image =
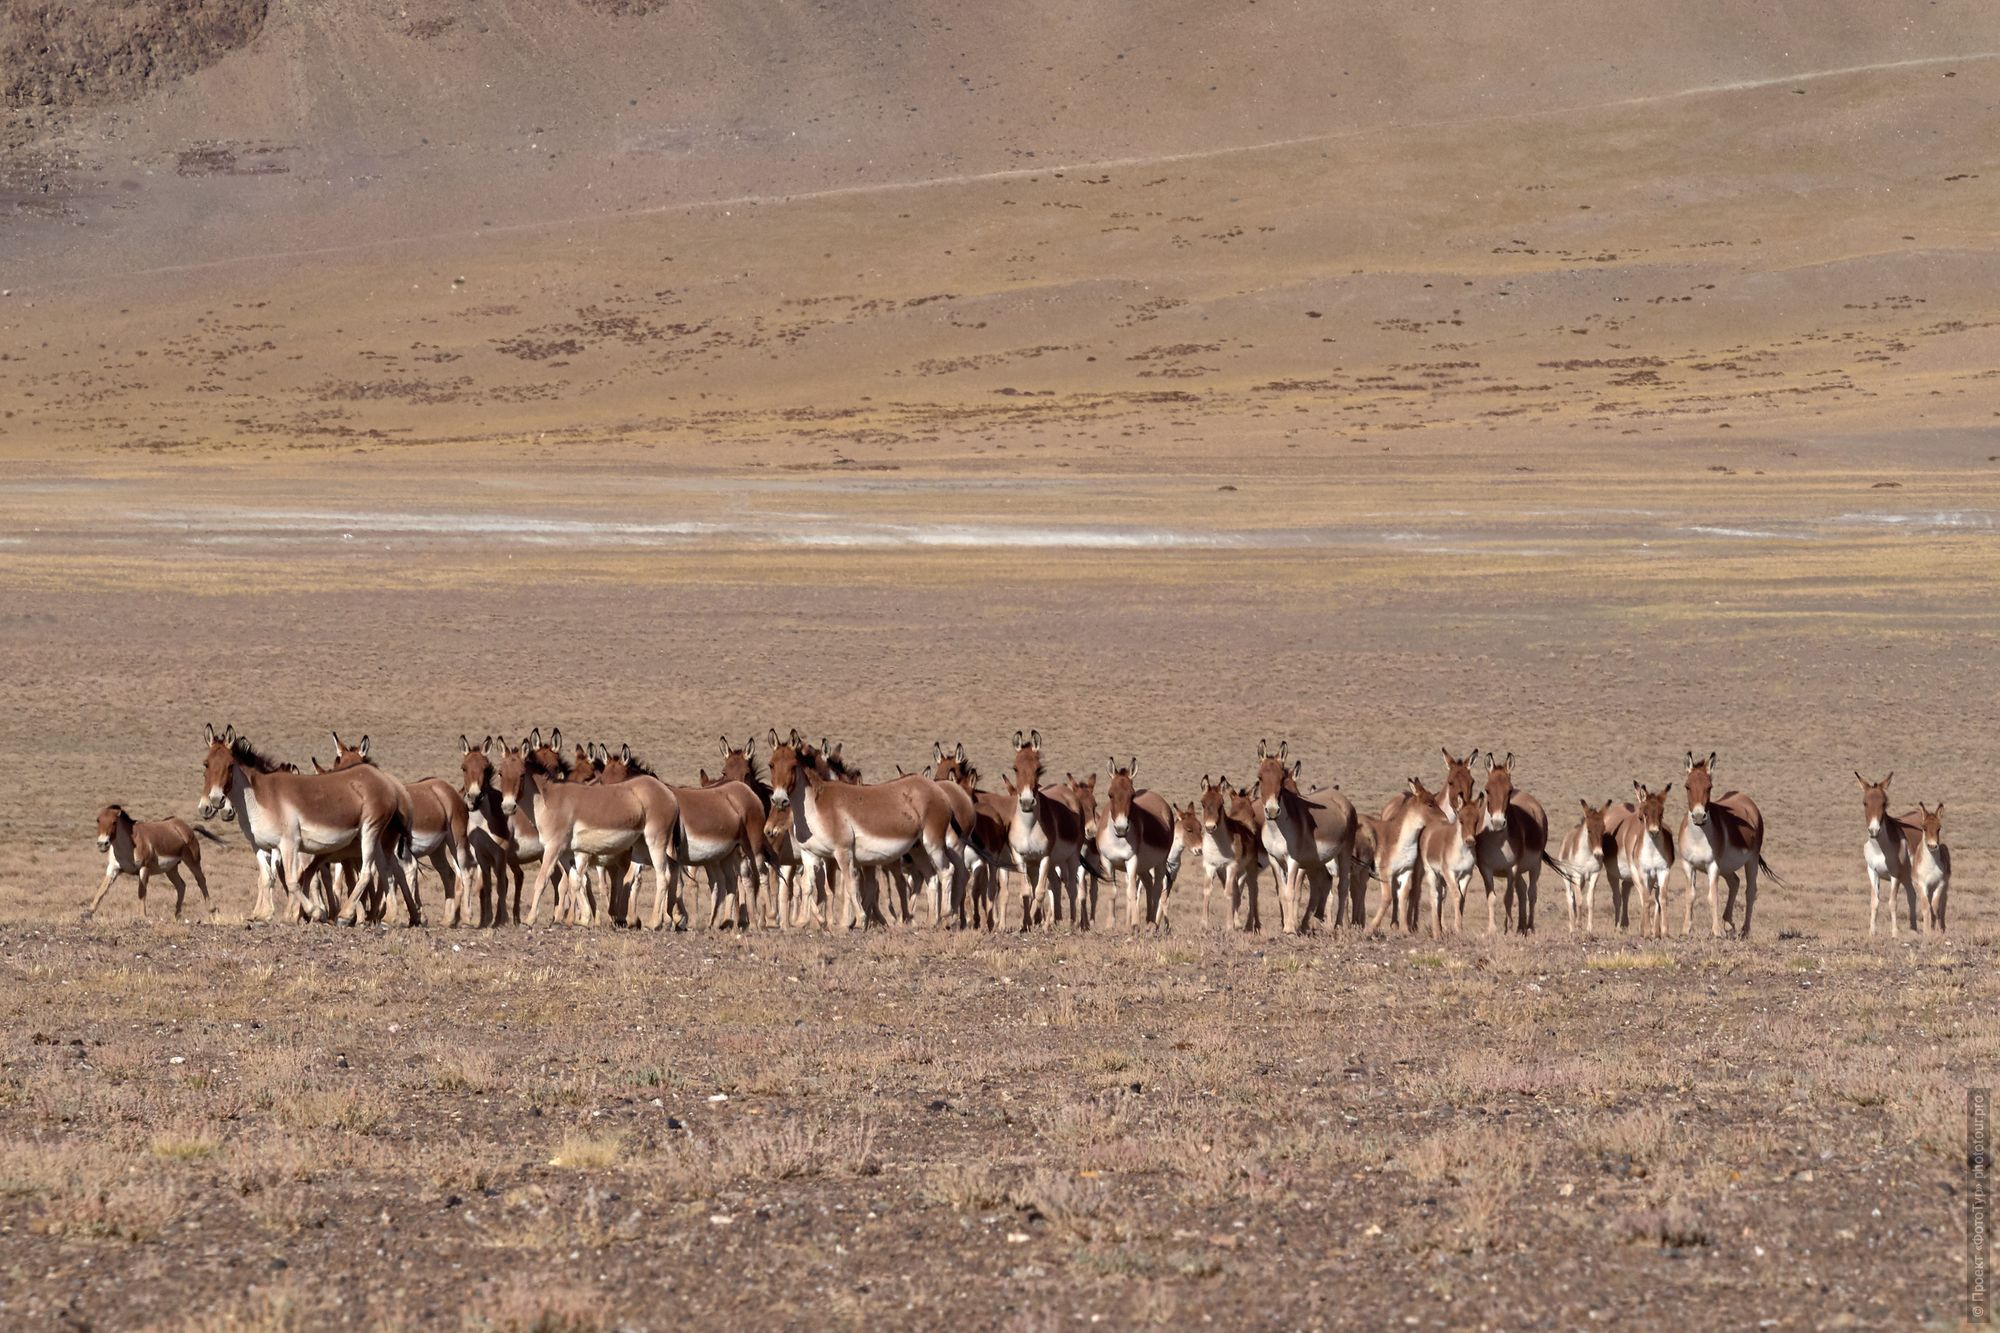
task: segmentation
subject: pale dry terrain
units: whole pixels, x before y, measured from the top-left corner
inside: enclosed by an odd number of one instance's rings
[[[1950,1325],[1961,1317],[1965,1088],[1993,1083],[2000,537],[2000,268],[1995,251],[2000,25],[1988,5],[1554,4],[1534,19],[1493,6],[836,6],[144,0],[71,13],[0,2],[0,992],[0,1316],[69,1326],[237,1328],[1080,1325]],[[299,763],[358,732],[403,776],[455,771],[460,733],[627,741],[677,782],[770,725],[839,738],[872,778],[961,738],[994,783],[1013,730],[1039,727],[1058,773],[1137,754],[1143,781],[1186,801],[1204,773],[1246,778],[1266,737],[1369,806],[1472,745],[1508,751],[1553,814],[1678,777],[1692,748],[1764,806],[1772,865],[1752,940],[1572,938],[1551,876],[1534,939],[1281,939],[1200,929],[1185,902],[1169,936],[807,936],[245,927],[253,866],[233,827],[208,854],[219,924],[138,926],[129,881],[86,926],[99,806],[191,816],[209,720]],[[1896,775],[1897,808],[1942,799],[1957,871],[1948,940],[1868,939],[1856,770]]]

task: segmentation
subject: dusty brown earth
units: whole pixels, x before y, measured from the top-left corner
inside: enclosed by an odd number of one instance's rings
[[[22,1326],[614,1328],[717,1323],[939,1325],[1952,1325],[1964,1316],[1965,1088],[1994,1083],[1995,652],[2000,646],[2000,285],[1993,244],[2000,25],[1985,5],[1558,5],[1529,25],[1504,8],[1232,5],[827,9],[591,3],[243,4],[0,7],[0,995],[0,1316]],[[208,720],[302,762],[352,729],[404,776],[453,770],[460,736],[544,728],[634,746],[677,781],[772,724],[838,737],[873,777],[959,738],[994,779],[1014,728],[1040,727],[1058,772],[1138,754],[1145,782],[1187,800],[1203,773],[1245,777],[1267,736],[1368,805],[1470,745],[1509,750],[1553,815],[1679,775],[1694,748],[1764,806],[1773,866],[1750,941],[1571,937],[1552,881],[1535,939],[1276,939],[1203,929],[1186,903],[1170,936],[751,935],[245,927],[253,867],[233,828],[207,853],[220,924],[139,926],[128,886],[87,926],[98,806],[191,815]],[[1948,940],[1869,939],[1856,770],[1895,773],[1898,808],[1944,799],[1956,870]]]

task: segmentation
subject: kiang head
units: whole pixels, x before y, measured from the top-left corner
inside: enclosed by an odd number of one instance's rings
[[[109,851],[120,825],[130,819],[121,805],[114,803],[105,807],[98,813],[97,820],[96,846],[100,852]]]
[[[1294,787],[1302,771],[1302,761],[1288,761],[1288,742],[1282,740],[1275,750],[1271,749],[1266,741],[1260,740],[1258,752],[1257,792],[1267,818],[1276,818],[1280,812],[1283,792],[1288,787]]]
[[[1017,730],[1013,737],[1015,753],[1008,788],[1018,801],[1020,809],[1026,814],[1033,811],[1043,771],[1042,758],[1043,742],[1038,730],[1031,730],[1025,734]]]
[[[491,758],[495,740],[490,734],[476,747],[467,735],[461,734],[461,781],[459,785],[460,794],[468,809],[476,808],[492,780],[494,770]]]
[[[1484,828],[1493,832],[1504,831],[1507,825],[1508,810],[1514,795],[1512,771],[1514,757],[1511,751],[1502,759],[1496,759],[1489,753],[1487,757],[1487,770],[1482,805]]]
[[[1864,810],[1869,834],[1873,836],[1880,834],[1888,817],[1889,786],[1893,778],[1893,771],[1878,782],[1870,782],[1856,771],[1854,775],[1862,790]]]
[[[1685,790],[1689,819],[1696,827],[1705,826],[1710,816],[1709,807],[1713,785],[1712,778],[1717,756],[1713,751],[1704,759],[1699,759],[1689,750],[1687,757],[1687,770],[1685,778]]]
[[[1134,779],[1136,771],[1136,757],[1132,757],[1126,766],[1119,766],[1114,755],[1108,763],[1109,777],[1106,794],[1107,814],[1112,831],[1123,838],[1129,831],[1133,804],[1137,791]]]

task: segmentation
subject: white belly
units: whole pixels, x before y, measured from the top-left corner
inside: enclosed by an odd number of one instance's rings
[[[1919,856],[1912,869],[1912,878],[1916,887],[1928,894],[1943,886],[1947,879],[1945,872],[1935,859],[1925,853]]]
[[[1690,871],[1703,871],[1716,862],[1716,852],[1705,827],[1684,819],[1681,828],[1681,855]]]
[[[701,839],[690,836],[687,840],[687,861],[692,864],[706,865],[722,859],[737,847],[737,840],[733,837],[718,839]]]
[[[916,839],[904,837],[873,835],[857,829],[853,837],[853,851],[856,861],[861,864],[878,865],[900,861],[916,844]]]
[[[332,826],[319,826],[302,820],[299,825],[300,846],[303,851],[314,854],[326,854],[344,851],[354,847],[358,839],[358,830],[352,828]]]
[[[572,846],[575,851],[591,856],[618,856],[624,854],[640,841],[638,830],[610,829],[598,829],[579,826],[573,831]]]
[[[1642,879],[1649,885],[1664,883],[1670,870],[1670,865],[1658,844],[1653,838],[1647,837],[1642,842],[1639,855],[1639,868]]]

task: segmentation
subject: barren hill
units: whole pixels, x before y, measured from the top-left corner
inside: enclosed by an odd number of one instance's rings
[[[0,223],[0,447],[19,456],[83,447],[221,448],[581,435],[901,449],[904,457],[1022,432],[1187,441],[1363,440],[1390,431],[1619,433],[1809,426],[1816,433],[1985,425],[1973,379],[1994,359],[1993,116],[2000,86],[2000,20],[1987,5],[1557,4],[1526,22],[1517,6],[1183,2],[1156,6],[686,4],[528,0],[60,6],[15,1],[0,18],[8,128]]]

